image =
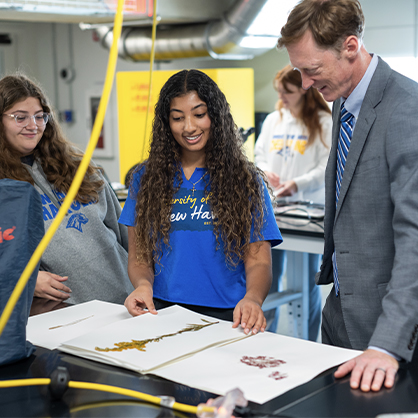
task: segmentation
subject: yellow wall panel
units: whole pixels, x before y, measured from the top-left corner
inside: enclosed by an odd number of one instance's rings
[[[120,170],[121,182],[123,183],[127,172],[133,165],[146,159],[148,155],[155,105],[158,99],[160,90],[169,77],[180,70],[171,70],[167,71],[154,71],[153,76],[151,98],[146,131],[145,127],[149,85],[149,71],[127,72],[119,72],[116,77],[118,112]],[[216,82],[225,95],[231,107],[231,112],[237,126],[246,129],[254,126],[254,92],[253,69],[249,68],[241,68],[237,69],[201,69]],[[254,135],[251,135],[244,146],[246,154],[251,160],[253,159]]]

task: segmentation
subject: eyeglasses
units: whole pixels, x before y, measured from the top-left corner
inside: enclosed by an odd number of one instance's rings
[[[25,127],[30,123],[30,119],[33,118],[35,124],[39,127],[45,126],[49,119],[50,114],[46,113],[38,113],[38,114],[30,116],[31,115],[17,114],[3,114],[5,115],[14,118],[17,126],[20,127]]]

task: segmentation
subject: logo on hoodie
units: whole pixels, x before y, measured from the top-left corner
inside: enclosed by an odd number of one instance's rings
[[[11,228],[5,229],[3,232],[0,226],[0,243],[3,243],[3,241],[9,241],[14,239],[15,238],[13,234],[15,229],[16,229],[16,225]]]
[[[78,231],[83,232],[82,227],[82,225],[87,223],[88,219],[85,215],[81,213],[78,213],[71,216],[67,224],[66,229],[71,228],[77,229]]]

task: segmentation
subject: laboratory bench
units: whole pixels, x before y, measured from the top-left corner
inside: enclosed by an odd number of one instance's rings
[[[259,417],[375,417],[381,414],[418,412],[418,367],[410,365],[400,369],[396,379],[395,387],[375,393],[366,393],[350,389],[348,377],[338,380],[333,377],[334,367],[309,382],[294,389],[262,405],[250,403],[249,408],[253,415]],[[121,395],[91,390],[69,388],[60,399],[54,399],[47,386],[29,386],[0,389],[0,417],[39,417],[43,416],[58,417],[179,417],[192,416],[183,412],[178,412]],[[92,382],[121,387],[156,396],[170,396],[180,403],[196,406],[218,396],[214,394],[192,388],[148,374],[143,375],[124,369],[88,360],[53,350],[38,347],[32,356],[16,363],[0,367],[0,380],[39,378],[48,378],[58,366],[67,368],[71,381]]]
[[[252,414],[246,416],[269,417],[374,417],[385,414],[418,413],[418,362],[406,365],[402,365],[397,375],[395,387],[391,389],[384,389],[376,393],[364,393],[359,390],[352,390],[349,385],[349,377],[335,380],[333,373],[337,368],[329,369],[309,382],[293,389],[262,405],[250,403],[248,412]],[[150,374],[143,375],[124,369],[81,358],[55,350],[36,347],[35,352],[28,358],[9,365],[0,366],[0,380],[47,378],[59,367],[66,367],[71,381],[92,382],[125,388],[156,396],[172,396],[179,403],[195,406],[219,395],[188,387]],[[54,398],[47,386],[35,386],[4,388],[0,389],[0,417],[38,417],[42,416],[59,417],[178,417],[193,416],[187,413],[175,411],[121,395],[93,390],[68,388],[60,399]],[[294,254],[296,264],[303,260],[304,251],[321,253],[323,246],[323,226],[319,223],[315,223],[278,217],[277,221],[284,238],[283,248]],[[31,311],[31,316],[68,306],[65,302],[57,302],[34,298]],[[293,284],[303,301],[304,280],[300,276]],[[290,274],[295,276],[299,274],[290,267]]]
[[[283,242],[272,249],[272,258],[276,255],[273,253],[277,250],[287,250],[287,258],[286,285],[282,291],[275,292],[268,295],[263,305],[263,310],[266,311],[273,308],[278,308],[283,305],[288,304],[288,309],[289,329],[292,330],[291,334],[295,337],[308,339],[309,288],[309,266],[308,253],[319,254],[323,254],[324,242],[323,220],[315,221],[304,218],[285,216],[276,216],[276,220],[283,238]]]
[[[264,404],[249,403],[247,412],[253,414],[245,416],[272,417],[374,417],[384,414],[418,413],[418,360],[412,364],[401,365],[394,388],[382,390],[376,393],[364,393],[359,390],[352,390],[349,385],[349,377],[335,380],[333,373],[337,368],[331,368],[305,384],[299,386]],[[70,381],[96,383],[124,388],[156,396],[171,396],[179,403],[196,406],[218,395],[176,383],[150,374],[144,375],[125,369],[89,360],[58,351],[35,347],[35,352],[28,358],[12,364],[0,366],[0,380],[9,380],[39,378],[50,378],[53,372],[63,366],[68,372]],[[172,410],[122,395],[93,390],[69,388],[58,398],[52,396],[50,389],[44,385],[22,387],[0,388],[0,418],[9,417],[39,417],[43,416],[58,417],[184,417],[193,415]],[[31,312],[31,316],[71,306],[64,302],[47,301],[34,297]]]

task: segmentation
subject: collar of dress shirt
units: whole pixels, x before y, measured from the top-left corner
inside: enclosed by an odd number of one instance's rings
[[[378,62],[378,58],[376,54],[371,54],[372,59],[364,75],[358,84],[353,91],[345,101],[344,105],[347,111],[354,115],[356,121],[358,118],[361,106],[368,88],[377,66]]]

